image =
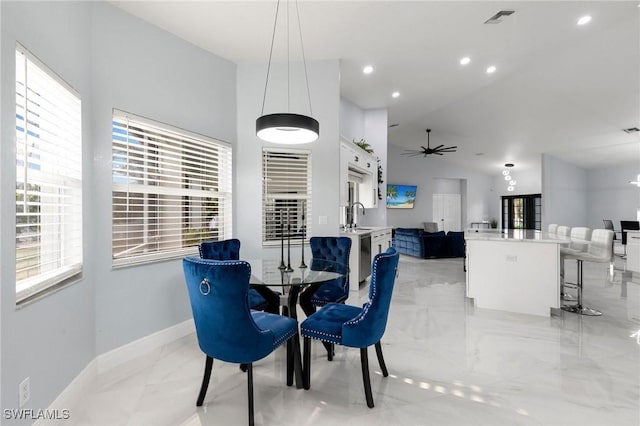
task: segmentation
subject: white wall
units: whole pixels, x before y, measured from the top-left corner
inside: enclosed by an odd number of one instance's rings
[[[85,179],[82,186],[86,194],[91,188],[90,174],[92,153],[90,113],[91,103],[89,66],[90,42],[89,34],[91,5],[87,3],[0,2],[2,13],[0,26],[2,34],[0,53],[1,74],[0,89],[2,109],[1,128],[0,168],[2,175],[0,223],[1,235],[0,279],[1,367],[2,408],[18,408],[18,385],[25,377],[30,376],[31,400],[24,408],[44,408],[86,364],[95,354],[93,305],[94,291],[90,278],[93,273],[90,257],[90,244],[85,239],[84,254],[84,279],[74,285],[27,306],[16,308],[15,299],[15,138],[15,47],[18,40],[79,92],[83,103],[83,166]],[[92,207],[90,197],[85,197],[83,203],[85,232],[91,221]]]
[[[91,195],[95,206],[88,235],[93,242],[89,257],[95,261],[96,333],[96,352],[99,354],[190,318],[191,311],[184,282],[181,260],[161,262],[151,265],[111,269],[111,114],[114,107],[178,127],[234,143],[236,127],[235,64],[215,56],[140,20],[107,3],[99,2],[94,5],[91,24],[92,50],[92,77],[94,133],[92,137],[95,153],[93,165],[94,180]]]
[[[629,184],[628,181],[635,181],[640,170],[640,164],[637,159],[629,163],[616,166],[587,170],[587,192],[588,202],[586,227],[599,228],[603,227],[602,219],[611,219],[616,229],[620,229],[620,220],[637,220],[637,212],[640,207],[640,187]]]
[[[242,242],[241,255],[246,258],[272,257],[279,258],[280,248],[263,248],[261,241],[262,199],[261,154],[263,146],[273,146],[258,139],[255,133],[255,120],[260,116],[266,70],[266,64],[244,64],[238,66],[237,79],[237,132],[238,138],[235,169],[236,189],[234,193],[235,234]],[[320,137],[314,143],[293,147],[297,149],[308,149],[312,151],[312,235],[337,235],[339,231],[339,115],[339,61],[319,61],[307,63],[313,112],[320,125]],[[270,80],[276,87],[267,94],[268,104],[263,113],[286,112],[286,85],[284,64],[272,64]],[[292,93],[291,112],[309,113],[306,98],[306,91]],[[299,63],[291,63],[291,88],[304,88],[303,74]],[[297,249],[294,254],[299,257]]]
[[[364,110],[344,98],[340,98],[340,136],[349,141],[359,141],[363,139],[372,147],[374,156],[378,158],[382,167],[382,178],[383,182],[378,188],[382,196],[377,208],[367,209],[365,215],[359,217],[362,226],[385,226],[387,222],[386,208],[385,204],[387,171],[388,165],[387,156],[388,145],[387,141],[388,133],[388,113],[386,109],[380,109]]]
[[[378,201],[378,208],[366,209],[366,215],[361,217],[363,226],[384,226],[387,224],[386,199],[386,180],[388,164],[387,158],[388,142],[387,144],[388,128],[388,115],[386,109],[374,109],[372,110],[366,110],[364,114],[364,137],[374,150],[374,155],[380,160],[379,163],[382,167],[382,177],[383,183],[377,187],[382,196]],[[373,178],[377,180],[377,170]]]
[[[463,193],[463,228],[467,227],[470,222],[482,221],[488,217],[498,217],[499,209],[499,204],[495,202],[497,195],[493,186],[493,177],[462,168],[449,162],[445,158],[425,157],[409,157],[401,155],[404,149],[398,146],[390,144],[388,152],[388,167],[387,184],[413,184],[418,185],[414,209],[387,209],[387,225],[395,227],[419,227],[422,222],[433,221],[432,195],[437,192],[437,179],[454,179],[458,180],[461,193],[466,189],[466,197]]]
[[[556,223],[569,226],[587,226],[593,228],[603,228],[603,219],[610,219],[614,222],[614,226],[619,230],[620,220],[637,220],[637,213],[640,208],[640,188],[629,184],[629,180],[634,180],[640,170],[640,164],[637,159],[625,164],[594,169],[584,169],[549,155],[543,155],[542,167],[543,207],[543,230],[551,223]]]
[[[542,229],[547,229],[548,225],[552,223],[569,226],[586,226],[588,202],[587,193],[587,170],[547,154],[542,154]]]
[[[346,99],[341,97],[340,102],[340,113],[339,117],[340,135],[350,141],[358,141],[364,138],[365,115],[365,111],[360,108]]]
[[[2,237],[0,245],[0,343],[2,408],[18,408],[18,384],[29,375],[31,380],[31,401],[23,408],[45,408],[95,356],[152,333],[188,319],[191,315],[179,260],[113,270],[111,266],[111,111],[114,107],[234,143],[236,130],[235,65],[203,51],[104,2],[1,2],[0,96],[1,105],[0,190],[1,203],[0,226]],[[15,146],[9,142],[15,140],[15,41],[20,41],[78,91],[83,101],[84,278],[79,282],[20,309],[15,307]]]

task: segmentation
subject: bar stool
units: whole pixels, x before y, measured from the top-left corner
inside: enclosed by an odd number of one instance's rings
[[[600,229],[594,229],[591,236],[591,241],[586,252],[570,253],[565,254],[565,258],[570,259],[576,259],[577,263],[577,281],[576,283],[578,295],[577,305],[563,305],[562,309],[566,311],[576,313],[581,315],[598,316],[602,315],[602,312],[586,307],[582,306],[583,280],[583,262],[610,263],[613,255],[612,245],[614,232],[610,230]]]
[[[570,237],[571,227],[567,226],[558,226],[556,230],[556,235],[559,237],[567,239]]]
[[[591,228],[585,227],[573,227],[570,232],[570,243],[568,247],[563,247],[560,249],[561,273],[561,297],[565,300],[573,300],[572,296],[564,292],[565,281],[564,280],[564,265],[567,254],[576,254],[586,252],[590,243],[592,232]],[[571,282],[569,285],[575,287]]]

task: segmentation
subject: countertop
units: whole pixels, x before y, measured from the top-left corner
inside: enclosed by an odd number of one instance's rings
[[[570,241],[568,238],[564,238],[541,231],[531,230],[516,230],[500,231],[494,230],[492,231],[474,230],[472,230],[477,232],[465,232],[465,240],[472,240],[497,241],[522,242],[549,243],[566,243]]]
[[[373,232],[389,229],[391,229],[391,227],[387,226],[383,226],[381,227],[363,227],[361,228],[357,227],[351,230],[347,231],[341,230],[340,233],[341,236],[345,236],[349,237],[359,235],[365,235],[369,234]]]

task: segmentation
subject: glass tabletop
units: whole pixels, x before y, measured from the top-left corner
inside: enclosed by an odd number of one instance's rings
[[[348,272],[348,267],[336,262],[320,260],[311,260],[305,269],[300,267],[301,262],[297,260],[291,263],[291,270],[283,269],[279,268],[281,264],[280,260],[272,259],[254,259],[252,260],[247,260],[251,266],[251,271],[250,284],[255,285],[280,286],[302,286],[314,283],[320,283],[344,277]]]

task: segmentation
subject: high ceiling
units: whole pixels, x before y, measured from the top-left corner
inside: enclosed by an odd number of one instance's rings
[[[588,169],[640,160],[640,133],[628,134],[622,129],[640,126],[640,9],[638,1],[530,1],[487,2],[483,1],[300,1],[298,5],[307,60],[340,59],[342,96],[363,109],[388,108],[389,124],[399,124],[389,129],[389,143],[413,150],[426,143],[425,128],[432,128],[431,145],[458,145],[458,151],[442,157],[457,164],[493,174],[499,172],[505,162],[513,162],[520,170],[539,165],[539,153],[548,153]],[[113,1],[120,8],[234,63],[267,62],[276,1],[130,1]],[[483,24],[500,10],[516,11],[497,24]],[[280,42],[276,39],[276,59],[283,60],[285,40],[283,35]],[[292,60],[296,59],[297,32],[292,34]],[[577,26],[577,20],[587,14],[593,18],[589,24]],[[365,76],[361,69],[370,63],[376,70]],[[463,56],[471,57],[471,63],[463,67],[459,62]],[[291,23],[295,22],[295,3],[290,3]],[[492,64],[498,68],[492,75],[484,71]],[[390,94],[397,90],[401,95],[394,99]]]

